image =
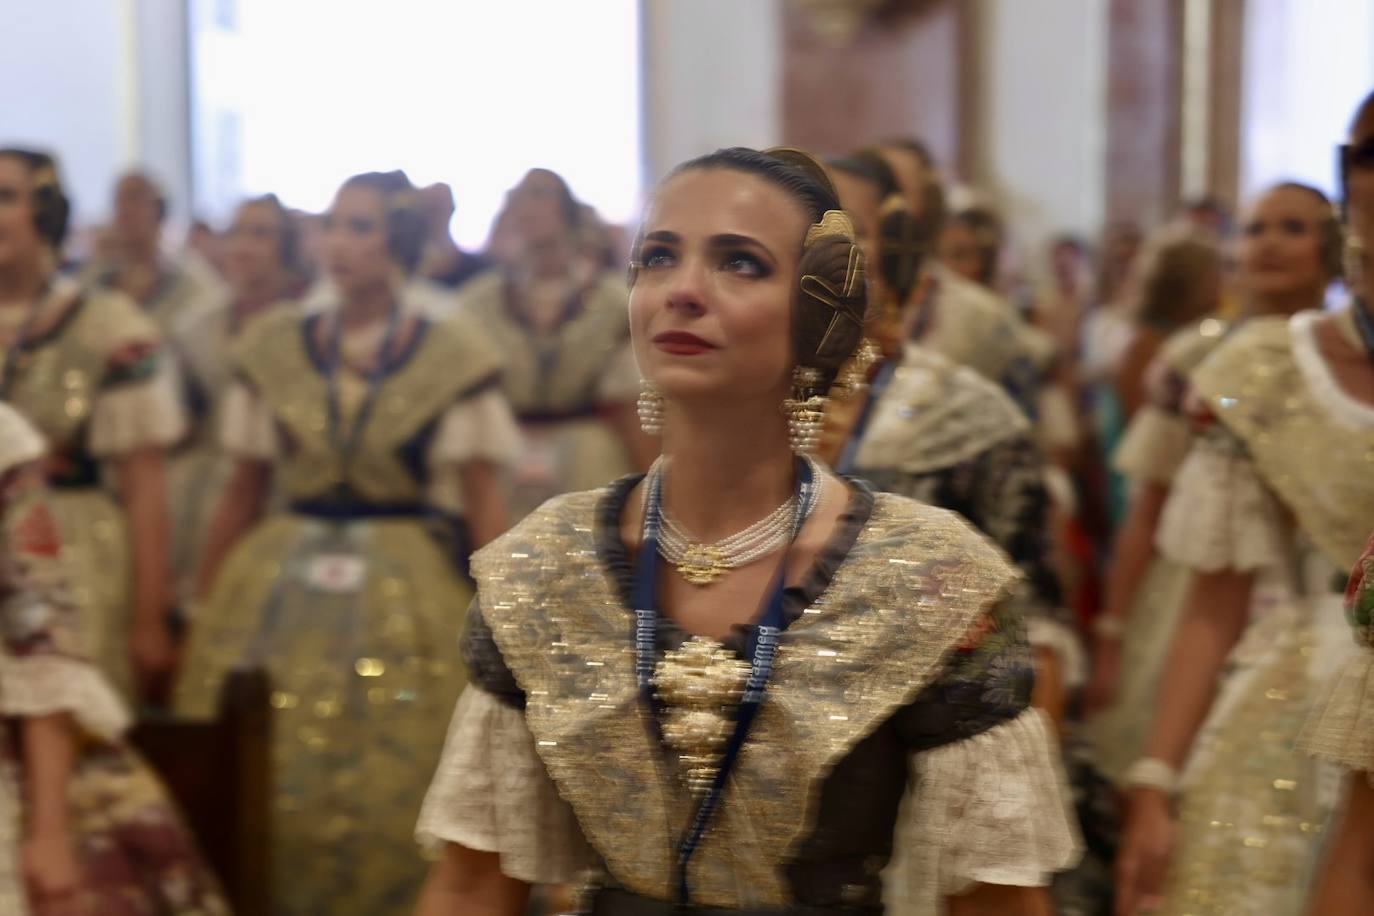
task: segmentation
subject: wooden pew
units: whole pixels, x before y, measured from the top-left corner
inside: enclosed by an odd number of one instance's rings
[[[181,808],[209,863],[221,880],[235,912],[243,916],[267,916],[271,911],[269,872],[271,857],[269,829],[271,808],[270,684],[265,671],[253,670],[231,674],[221,695],[219,714],[213,721],[189,721],[158,713],[143,716],[131,734],[131,740],[157,772]]]

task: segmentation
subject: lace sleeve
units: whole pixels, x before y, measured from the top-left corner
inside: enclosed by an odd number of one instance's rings
[[[254,459],[271,463],[283,452],[282,446],[271,411],[244,381],[233,381],[224,395],[220,432],[220,443],[226,452],[238,458]]]
[[[1174,479],[1160,522],[1156,544],[1165,556],[1185,566],[1203,572],[1259,570],[1279,563],[1282,557],[1283,527],[1278,502],[1265,484],[1243,444],[1234,435],[1215,424],[1198,436]]]
[[[538,755],[522,714],[479,688],[469,687],[459,700],[438,769],[424,802],[417,827],[417,841],[431,849],[445,842],[499,854],[503,874],[533,884],[561,884],[570,882],[589,860],[587,848],[571,808],[559,796]]]
[[[1301,747],[1308,753],[1365,773],[1374,781],[1374,537],[1371,537],[1351,575],[1345,598],[1345,613],[1352,627],[1356,649],[1331,681],[1325,692],[1314,705],[1300,740]]]
[[[1314,705],[1300,740],[1300,747],[1307,753],[1374,776],[1374,648],[1363,644],[1344,665]]]
[[[187,417],[178,393],[178,377],[170,362],[159,359],[147,375],[130,375],[114,383],[108,383],[96,397],[91,420],[89,446],[96,457],[118,456],[146,447],[168,447],[179,441],[187,432]]]
[[[1049,725],[1041,712],[1029,708],[1018,716],[974,737],[913,756],[913,787],[903,802],[895,839],[893,861],[886,878],[888,900],[893,913],[940,913],[942,898],[967,892],[975,885],[1048,886],[1054,873],[1073,867],[1081,853],[1067,782]]]
[[[428,463],[431,469],[446,466],[458,466],[474,460],[487,460],[499,465],[509,466],[514,464],[521,452],[521,436],[510,408],[499,387],[492,386],[455,404],[444,413],[428,453]]]
[[[1169,412],[1153,404],[1147,404],[1141,408],[1131,421],[1112,459],[1113,468],[1130,479],[1171,483],[1188,453],[1192,438],[1192,433],[1187,419],[1180,414]]]

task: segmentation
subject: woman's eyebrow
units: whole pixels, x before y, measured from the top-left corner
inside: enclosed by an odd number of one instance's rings
[[[681,240],[680,236],[676,233],[666,230],[656,230],[645,235],[644,238],[647,241],[654,241],[672,244],[678,244]]]
[[[712,236],[709,243],[714,247],[719,248],[745,246],[757,249],[772,260],[776,260],[768,246],[752,236],[735,233],[725,233]]]

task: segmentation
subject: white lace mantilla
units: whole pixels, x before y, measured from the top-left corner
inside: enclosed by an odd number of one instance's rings
[[[119,456],[147,447],[169,447],[182,439],[187,431],[187,421],[177,391],[177,373],[164,361],[152,378],[119,386],[97,396],[91,420],[90,449],[98,457]]]
[[[1157,546],[1166,557],[1187,567],[1204,572],[1261,570],[1279,565],[1284,555],[1284,527],[1278,502],[1263,481],[1254,464],[1237,441],[1226,432],[1215,429],[1199,437],[1179,469],[1163,511],[1157,536]]]
[[[470,686],[459,700],[437,773],[424,801],[417,829],[417,840],[430,851],[447,842],[499,855],[503,874],[533,884],[568,884],[588,863],[590,855],[571,808],[560,798],[537,753],[522,713],[501,703],[490,693]]]
[[[887,912],[892,916],[924,916],[942,913],[944,897],[964,893],[981,883],[1010,886],[1047,886],[1055,873],[1075,865],[1081,853],[1068,785],[1049,725],[1041,712],[1030,708],[1016,718],[974,737],[914,756],[912,787],[904,801],[895,839],[893,862],[885,877]]]
[[[1357,399],[1342,386],[1322,353],[1316,334],[1317,324],[1324,314],[1315,310],[1296,313],[1290,320],[1294,358],[1315,399],[1338,423],[1354,431],[1374,427],[1374,406]],[[1337,320],[1345,320],[1344,314]]]

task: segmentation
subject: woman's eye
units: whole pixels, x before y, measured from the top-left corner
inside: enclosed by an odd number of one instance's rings
[[[1307,224],[1301,220],[1289,219],[1281,222],[1281,227],[1285,234],[1296,236],[1302,236],[1307,234],[1308,228]]]
[[[725,256],[723,267],[728,271],[745,276],[754,277],[762,277],[767,275],[768,271],[766,266],[758,257],[746,252],[731,252]]]
[[[670,249],[662,247],[654,247],[645,250],[640,259],[642,266],[647,269],[668,266],[673,262],[673,255]]]
[[[364,218],[354,218],[349,220],[348,225],[351,231],[359,235],[367,235],[372,233],[374,229],[374,224],[372,220]]]
[[[1255,237],[1262,234],[1264,227],[1262,223],[1258,222],[1252,222],[1245,225],[1243,230],[1245,235],[1251,237]]]

